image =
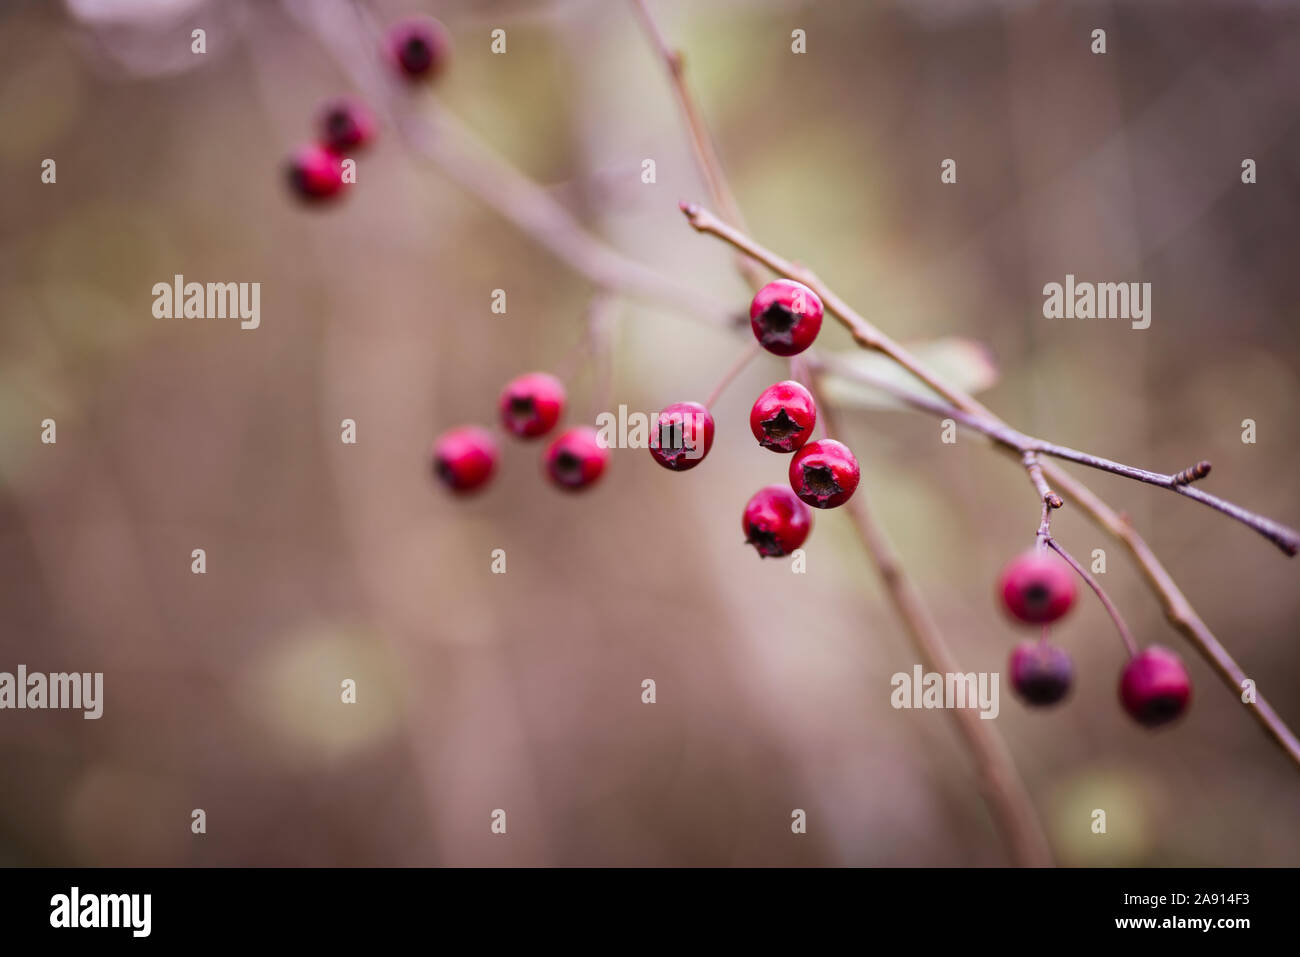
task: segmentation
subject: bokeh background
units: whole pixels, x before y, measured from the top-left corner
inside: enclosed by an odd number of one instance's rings
[[[351,89],[347,75],[293,12],[274,2],[6,2],[0,32],[0,669],[104,671],[106,713],[0,712],[0,863],[99,865],[998,865],[1008,861],[947,714],[891,709],[889,677],[917,662],[843,513],[817,514],[806,576],[742,547],[738,515],[748,495],[786,472],[747,432],[751,399],[786,370],[773,356],[757,359],[717,404],[718,443],[702,468],[674,475],[625,450],[590,494],[565,497],[540,479],[537,444],[506,443],[500,477],[482,497],[456,502],[432,484],[425,455],[435,434],[462,421],[492,422],[498,387],[517,372],[561,367],[580,338],[593,286],[383,129],[344,202],[308,211],[287,196],[281,165],[326,97]],[[985,343],[1001,375],[982,399],[1026,431],[1164,472],[1212,458],[1207,489],[1297,525],[1297,257],[1300,247],[1300,18],[1292,3],[653,2],[667,34],[679,45],[754,235],[820,275],[897,338],[967,337]],[[1115,700],[1122,648],[1099,604],[1087,599],[1055,635],[1077,660],[1077,690],[1062,708],[1032,714],[1005,690],[996,728],[1007,740],[1062,864],[1300,864],[1300,775],[1163,619],[1126,555],[1067,504],[1053,528],[1077,555],[1107,550],[1106,583],[1140,638],[1182,650],[1197,686],[1194,707],[1180,725],[1153,735],[1129,722]],[[663,72],[624,2],[421,2],[455,37],[455,63],[436,90],[439,103],[617,249],[740,311],[748,300],[723,247],[686,229],[675,203],[705,197]],[[964,669],[999,672],[1019,632],[991,597],[1000,565],[1031,542],[1038,511],[1023,472],[970,435],[944,446],[931,419],[865,405],[842,413],[870,495]],[[1212,628],[1291,725],[1300,724],[1297,564],[1230,519],[1158,490],[1095,473],[1082,477],[1134,520]],[[613,402],[646,412],[707,393],[746,340],[660,305],[619,299],[612,309]],[[1065,276],[1153,283],[1153,325],[1042,319],[1042,287]],[[153,318],[151,286],[178,273],[197,281],[261,281],[262,326]],[[572,417],[585,418],[599,376],[575,366]],[[372,7],[383,22],[413,9],[385,0]],[[58,445],[39,443],[43,418],[58,420]],[[340,444],[341,419],[357,420],[358,445]],[[192,28],[207,29],[207,55],[189,53]],[[358,681],[358,704],[339,703],[342,678]],[[1090,833],[1091,809],[1108,811],[1109,834]],[[507,30],[508,54],[489,53],[491,29]],[[808,811],[808,834],[790,834],[791,809]],[[494,808],[508,811],[508,836],[489,833]],[[958,185],[938,181],[945,157],[958,160]],[[190,809],[207,811],[207,835],[190,834]],[[492,289],[508,290],[507,316],[490,312]],[[39,182],[43,158],[57,159],[57,185]],[[1089,52],[1092,29],[1107,30],[1108,54]],[[793,28],[807,30],[808,53],[789,53]],[[1240,183],[1245,157],[1258,161],[1258,185]],[[643,678],[657,680],[658,704],[640,703]],[[489,573],[494,548],[507,550],[507,575]],[[207,575],[189,572],[195,547],[207,549]],[[823,346],[848,349],[846,336],[828,325]],[[1258,443],[1241,443],[1242,419],[1257,421]],[[656,159],[657,183],[640,182],[642,159]]]

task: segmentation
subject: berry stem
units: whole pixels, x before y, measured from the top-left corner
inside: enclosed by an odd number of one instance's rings
[[[714,404],[729,385],[748,365],[762,350],[761,344],[756,341],[749,344],[716,385],[703,404],[711,411]]]
[[[1137,644],[1114,603],[1094,577],[1057,541],[1049,535],[1044,540],[1045,544],[1063,558],[1083,579],[1096,594],[1114,623],[1131,657],[1135,656],[1138,652]]]
[[[814,396],[814,400],[819,409],[823,403],[817,397],[808,359],[811,355],[815,354],[812,348],[802,353],[789,357],[788,364],[790,378],[807,388]],[[824,415],[818,417],[812,433],[809,437],[809,441],[814,441],[818,436],[830,438],[826,431]]]

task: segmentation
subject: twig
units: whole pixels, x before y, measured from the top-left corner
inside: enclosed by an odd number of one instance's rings
[[[1127,520],[1116,512],[1085,485],[1054,464],[1046,463],[1043,469],[1050,481],[1098,525],[1119,540],[1134,558],[1146,580],[1161,602],[1167,619],[1192,645],[1219,675],[1234,697],[1244,706],[1296,765],[1300,768],[1300,740],[1257,689],[1251,701],[1242,700],[1243,684],[1248,677],[1201,618],[1148,545]]]
[[[1041,466],[1036,453],[1032,451],[1023,451],[1022,462],[1029,477],[1046,509],[1060,509],[1063,505],[1063,500],[1050,487],[1043,475]]]
[[[948,710],[970,752],[982,793],[1001,832],[1006,836],[1012,857],[1020,866],[1052,866],[1053,857],[1033,804],[1003,738],[969,708]],[[844,506],[870,556],[886,591],[927,671],[948,674],[961,673],[961,669],[902,564],[895,549],[872,512],[865,488],[861,485]],[[824,401],[815,375],[808,384],[816,402],[820,420],[829,438],[839,434],[832,405]]]
[[[685,79],[685,63],[683,54],[668,43],[644,0],[632,0],[633,9],[658,54],[666,65],[674,94],[681,109],[697,166],[705,180],[709,194],[721,213],[729,222],[742,229],[746,229],[744,218],[732,191],[707,125]],[[736,259],[736,268],[747,284],[756,289],[764,283],[761,272],[748,257],[738,252]]]
[[[703,404],[707,409],[711,409],[715,403],[728,386],[749,364],[762,351],[760,343],[756,340],[745,348],[743,352],[733,364],[724,374]]]
[[[1094,577],[1055,539],[1048,535],[1045,539],[1045,544],[1059,555],[1073,568],[1095,593],[1114,623],[1131,657],[1138,653],[1137,644],[1114,603]]]

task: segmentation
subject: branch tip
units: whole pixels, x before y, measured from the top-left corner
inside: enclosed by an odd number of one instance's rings
[[[1210,474],[1212,466],[1210,461],[1202,460],[1194,465],[1177,473],[1172,480],[1172,484],[1176,486],[1188,485]]]

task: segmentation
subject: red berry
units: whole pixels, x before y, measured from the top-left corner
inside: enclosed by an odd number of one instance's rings
[[[1052,705],[1063,699],[1069,692],[1073,679],[1073,666],[1069,655],[1062,649],[1041,640],[1028,640],[1017,645],[1010,656],[1008,668],[1014,691],[1028,704],[1038,706]]]
[[[801,500],[816,508],[833,508],[843,504],[850,498],[859,484],[860,474],[858,462],[850,449],[841,442],[831,439],[822,439],[806,445],[796,453],[789,466],[789,480],[792,488]]]
[[[1191,680],[1177,653],[1161,646],[1150,646],[1131,658],[1123,670],[1119,688],[1121,703],[1130,716],[1143,725],[1154,727],[1176,720],[1186,709],[1191,697]]]
[[[711,449],[714,437],[714,420],[708,409],[698,402],[689,401],[668,405],[658,416],[657,424],[650,437],[650,452],[655,461],[664,467],[675,471],[686,471],[700,464]]]
[[[336,154],[342,154],[349,150],[364,147],[374,138],[376,126],[374,116],[363,102],[353,97],[344,96],[328,102],[321,110],[318,122],[320,140],[325,147]]]
[[[791,356],[802,352],[812,344],[821,327],[823,316],[823,303],[812,290],[800,283],[785,278],[768,283],[753,298],[750,308],[751,325],[755,336],[765,349],[779,356]]]
[[[324,147],[310,143],[295,150],[289,160],[288,171],[290,185],[303,200],[318,201],[336,196],[344,187],[342,165],[339,158]]]
[[[1076,588],[1073,573],[1064,560],[1044,549],[1033,549],[1012,560],[1002,571],[999,587],[1005,607],[1016,619],[1031,624],[1046,624],[1058,620],[1070,610],[1076,598]]]
[[[498,449],[496,441],[488,431],[476,425],[466,425],[449,430],[437,439],[432,449],[432,465],[435,473],[453,492],[466,493],[474,491],[485,485],[494,474],[498,457]]]
[[[811,530],[812,511],[785,486],[773,485],[761,489],[751,497],[745,507],[742,518],[742,528],[746,535],[745,543],[753,545],[761,557],[781,557],[789,554],[802,545]]]
[[[812,434],[817,418],[815,401],[809,390],[796,381],[786,380],[768,387],[758,398],[751,409],[750,418],[751,431],[763,447],[779,453],[791,453],[803,447]]]
[[[524,438],[532,438],[546,434],[555,426],[564,411],[566,396],[564,385],[555,377],[547,373],[535,372],[522,375],[506,384],[499,399],[499,410],[503,426],[514,435]]]
[[[610,457],[609,450],[600,444],[597,431],[588,425],[568,428],[558,436],[547,449],[544,460],[546,473],[553,483],[566,490],[575,491],[583,489],[595,483],[603,473]]]
[[[419,15],[406,18],[395,23],[389,29],[386,39],[386,49],[388,57],[404,76],[411,80],[432,79],[442,72],[450,55],[450,38],[442,24],[431,17]]]

